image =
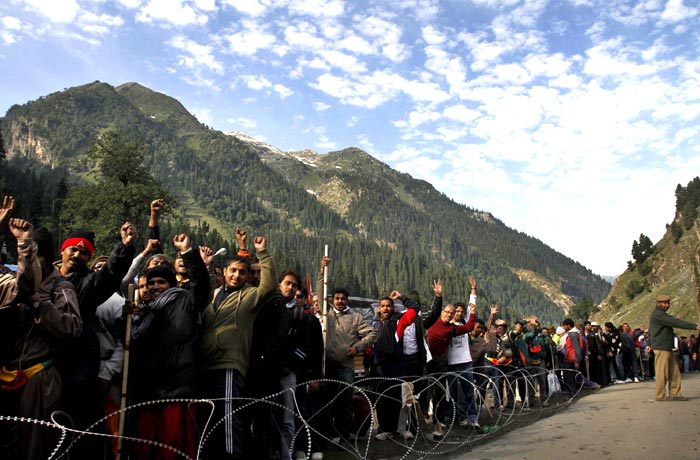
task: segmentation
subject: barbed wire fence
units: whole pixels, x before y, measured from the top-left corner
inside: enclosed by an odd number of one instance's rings
[[[143,439],[129,435],[121,436],[123,449],[141,443],[169,450],[186,460],[206,460],[202,453],[214,430],[221,429],[227,418],[246,410],[275,409],[278,413],[289,412],[294,416],[296,428],[292,444],[300,437],[306,438],[307,456],[311,454],[312,438],[353,458],[369,459],[375,445],[386,441],[375,440],[374,435],[378,429],[377,404],[394,404],[401,407],[403,425],[407,427],[410,422],[416,435],[409,437],[390,437],[386,440],[391,442],[392,458],[429,458],[451,454],[494,436],[526,416],[528,421],[539,418],[546,409],[547,415],[566,409],[590,382],[578,371],[570,369],[547,370],[542,368],[515,369],[506,373],[496,366],[474,367],[472,372],[477,384],[467,378],[464,372],[451,372],[408,378],[392,378],[368,377],[359,379],[352,384],[337,380],[326,379],[317,381],[322,388],[332,385],[341,390],[309,411],[304,400],[301,404],[296,394],[305,392],[308,381],[262,398],[232,398],[235,408],[217,420],[213,418],[215,404],[228,399],[163,399],[134,404],[106,415],[83,430],[75,429],[69,414],[59,411],[53,413],[50,420],[40,420],[0,414],[0,424],[37,424],[60,431],[60,437],[48,460],[68,459],[73,448],[85,437],[92,436],[116,439],[120,436],[101,432],[107,419],[129,413],[137,413],[139,409],[173,403],[184,403],[198,415],[198,419],[202,424],[195,458],[172,446],[148,439]],[[341,432],[329,437],[328,422],[327,411],[346,392],[361,399],[369,409],[364,419],[356,420],[354,425],[364,427],[363,431],[347,439],[340,438]],[[458,402],[451,397],[448,385],[449,381],[467,385],[474,394],[479,419],[488,423],[477,429],[473,428],[463,429],[458,422]],[[536,393],[536,378],[553,372],[564,391],[555,391],[539,394],[535,404],[527,404]],[[437,437],[432,430],[436,425],[435,415],[440,412],[448,414],[450,420],[444,424],[443,434]],[[494,406],[495,400],[486,393],[486,389],[499,393],[501,403],[508,397],[508,405]],[[280,403],[284,394],[292,393],[293,407],[288,407]],[[521,404],[514,404],[517,394]],[[295,449],[289,449],[293,458]]]

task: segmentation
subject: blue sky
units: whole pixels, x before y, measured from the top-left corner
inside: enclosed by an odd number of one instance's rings
[[[508,225],[537,238],[602,275],[616,275],[625,269],[633,240],[643,233],[658,242],[674,215],[674,189],[700,173],[700,0],[568,0],[552,1],[482,0],[460,1],[406,0],[381,1],[257,0],[5,0],[0,7],[0,111],[56,91],[97,80],[117,85],[133,80],[178,99],[205,124],[224,131],[238,130],[284,150],[310,149],[322,153],[356,145],[399,170],[428,181],[458,202],[492,213]]]

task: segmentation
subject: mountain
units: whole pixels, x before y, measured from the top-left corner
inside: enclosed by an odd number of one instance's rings
[[[639,260],[629,261],[627,270],[617,278],[610,292],[599,306],[594,316],[599,321],[612,321],[616,326],[627,321],[633,328],[640,325],[648,325],[648,318],[655,305],[655,298],[661,294],[671,295],[671,310],[668,312],[674,316],[695,322],[700,318],[700,222],[698,210],[700,206],[700,178],[696,177],[684,187],[679,184],[676,190],[676,210],[674,218],[663,237],[651,249],[648,254],[640,254]]]
[[[482,306],[494,301],[501,305],[505,317],[515,317],[525,313],[539,314],[545,322],[558,322],[579,298],[587,295],[599,302],[607,293],[611,285],[597,275],[536,239],[512,229],[486,211],[459,205],[428,183],[396,171],[360,149],[350,148],[322,155],[310,150],[285,152],[240,133],[222,133],[201,124],[175,99],[131,82],[115,88],[99,81],[49,95],[28,103],[11,107],[1,122],[8,158],[6,182],[16,188],[25,187],[15,178],[40,174],[48,168],[61,169],[69,187],[77,187],[86,170],[80,156],[100,132],[112,129],[122,133],[127,140],[141,142],[147,150],[145,167],[177,197],[176,210],[230,240],[236,225],[270,237],[271,247],[280,267],[291,266],[314,274],[325,244],[330,244],[334,284],[350,286],[350,292],[375,297],[394,288],[406,291],[416,288],[425,299],[430,298],[430,282],[436,278],[444,279],[446,299],[455,301],[465,296],[467,275],[475,275],[479,281]],[[55,185],[42,191],[43,199],[35,199],[36,191],[26,194],[39,206],[53,199]]]

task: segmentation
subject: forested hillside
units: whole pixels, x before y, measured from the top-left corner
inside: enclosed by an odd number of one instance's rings
[[[628,268],[617,280],[595,316],[601,320],[611,320],[616,324],[626,321],[634,325],[647,324],[649,316],[655,305],[655,298],[661,294],[670,295],[672,300],[670,314],[696,322],[700,319],[700,222],[698,211],[700,207],[700,178],[696,177],[685,186],[678,185],[675,192],[676,202],[674,218],[662,239],[655,243],[641,233],[639,240],[634,241],[631,248],[632,260],[628,262]]]
[[[1,121],[8,158],[2,169],[6,188],[20,198],[22,208],[35,221],[64,233],[72,220],[59,217],[63,206],[85,183],[97,186],[107,181],[84,156],[100,134],[115,133],[143,153],[143,167],[169,193],[171,210],[163,219],[164,240],[176,231],[187,230],[211,246],[230,245],[233,229],[239,225],[253,234],[267,234],[278,265],[315,273],[325,244],[330,245],[334,284],[348,286],[353,294],[377,297],[395,287],[405,291],[416,288],[427,300],[431,279],[444,278],[448,300],[457,301],[466,295],[465,278],[470,273],[479,279],[482,306],[494,301],[505,307],[505,316],[513,317],[526,312],[540,314],[545,321],[560,321],[563,308],[569,308],[586,295],[598,301],[606,295],[610,285],[576,262],[554,251],[540,241],[509,228],[490,214],[455,203],[428,183],[397,172],[359,149],[351,148],[325,155],[281,153],[201,125],[178,101],[132,82],[116,87],[98,82],[52,94],[27,104],[13,106]],[[534,279],[545,280],[557,289],[556,296],[539,288]],[[147,217],[147,202],[142,202],[140,215]],[[188,217],[197,206],[197,220]],[[112,222],[123,216],[112,215]]]

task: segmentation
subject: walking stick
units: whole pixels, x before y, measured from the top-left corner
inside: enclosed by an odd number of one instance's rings
[[[116,460],[121,460],[122,444],[122,439],[124,432],[124,428],[126,416],[127,389],[129,364],[132,318],[134,314],[128,314],[126,320],[126,331],[124,343],[124,350],[123,373],[121,389],[121,395],[118,430],[118,443],[117,447]],[[139,302],[138,292],[135,288],[134,283],[128,285],[128,299],[133,304]]]
[[[322,332],[324,348],[323,350],[322,365],[322,375],[325,379],[326,351],[327,320],[327,309],[328,311],[327,295],[328,285],[327,287],[328,279],[328,271],[326,265],[323,269],[323,289],[322,324]],[[328,245],[325,245],[324,250],[324,257],[328,257],[329,250]]]

